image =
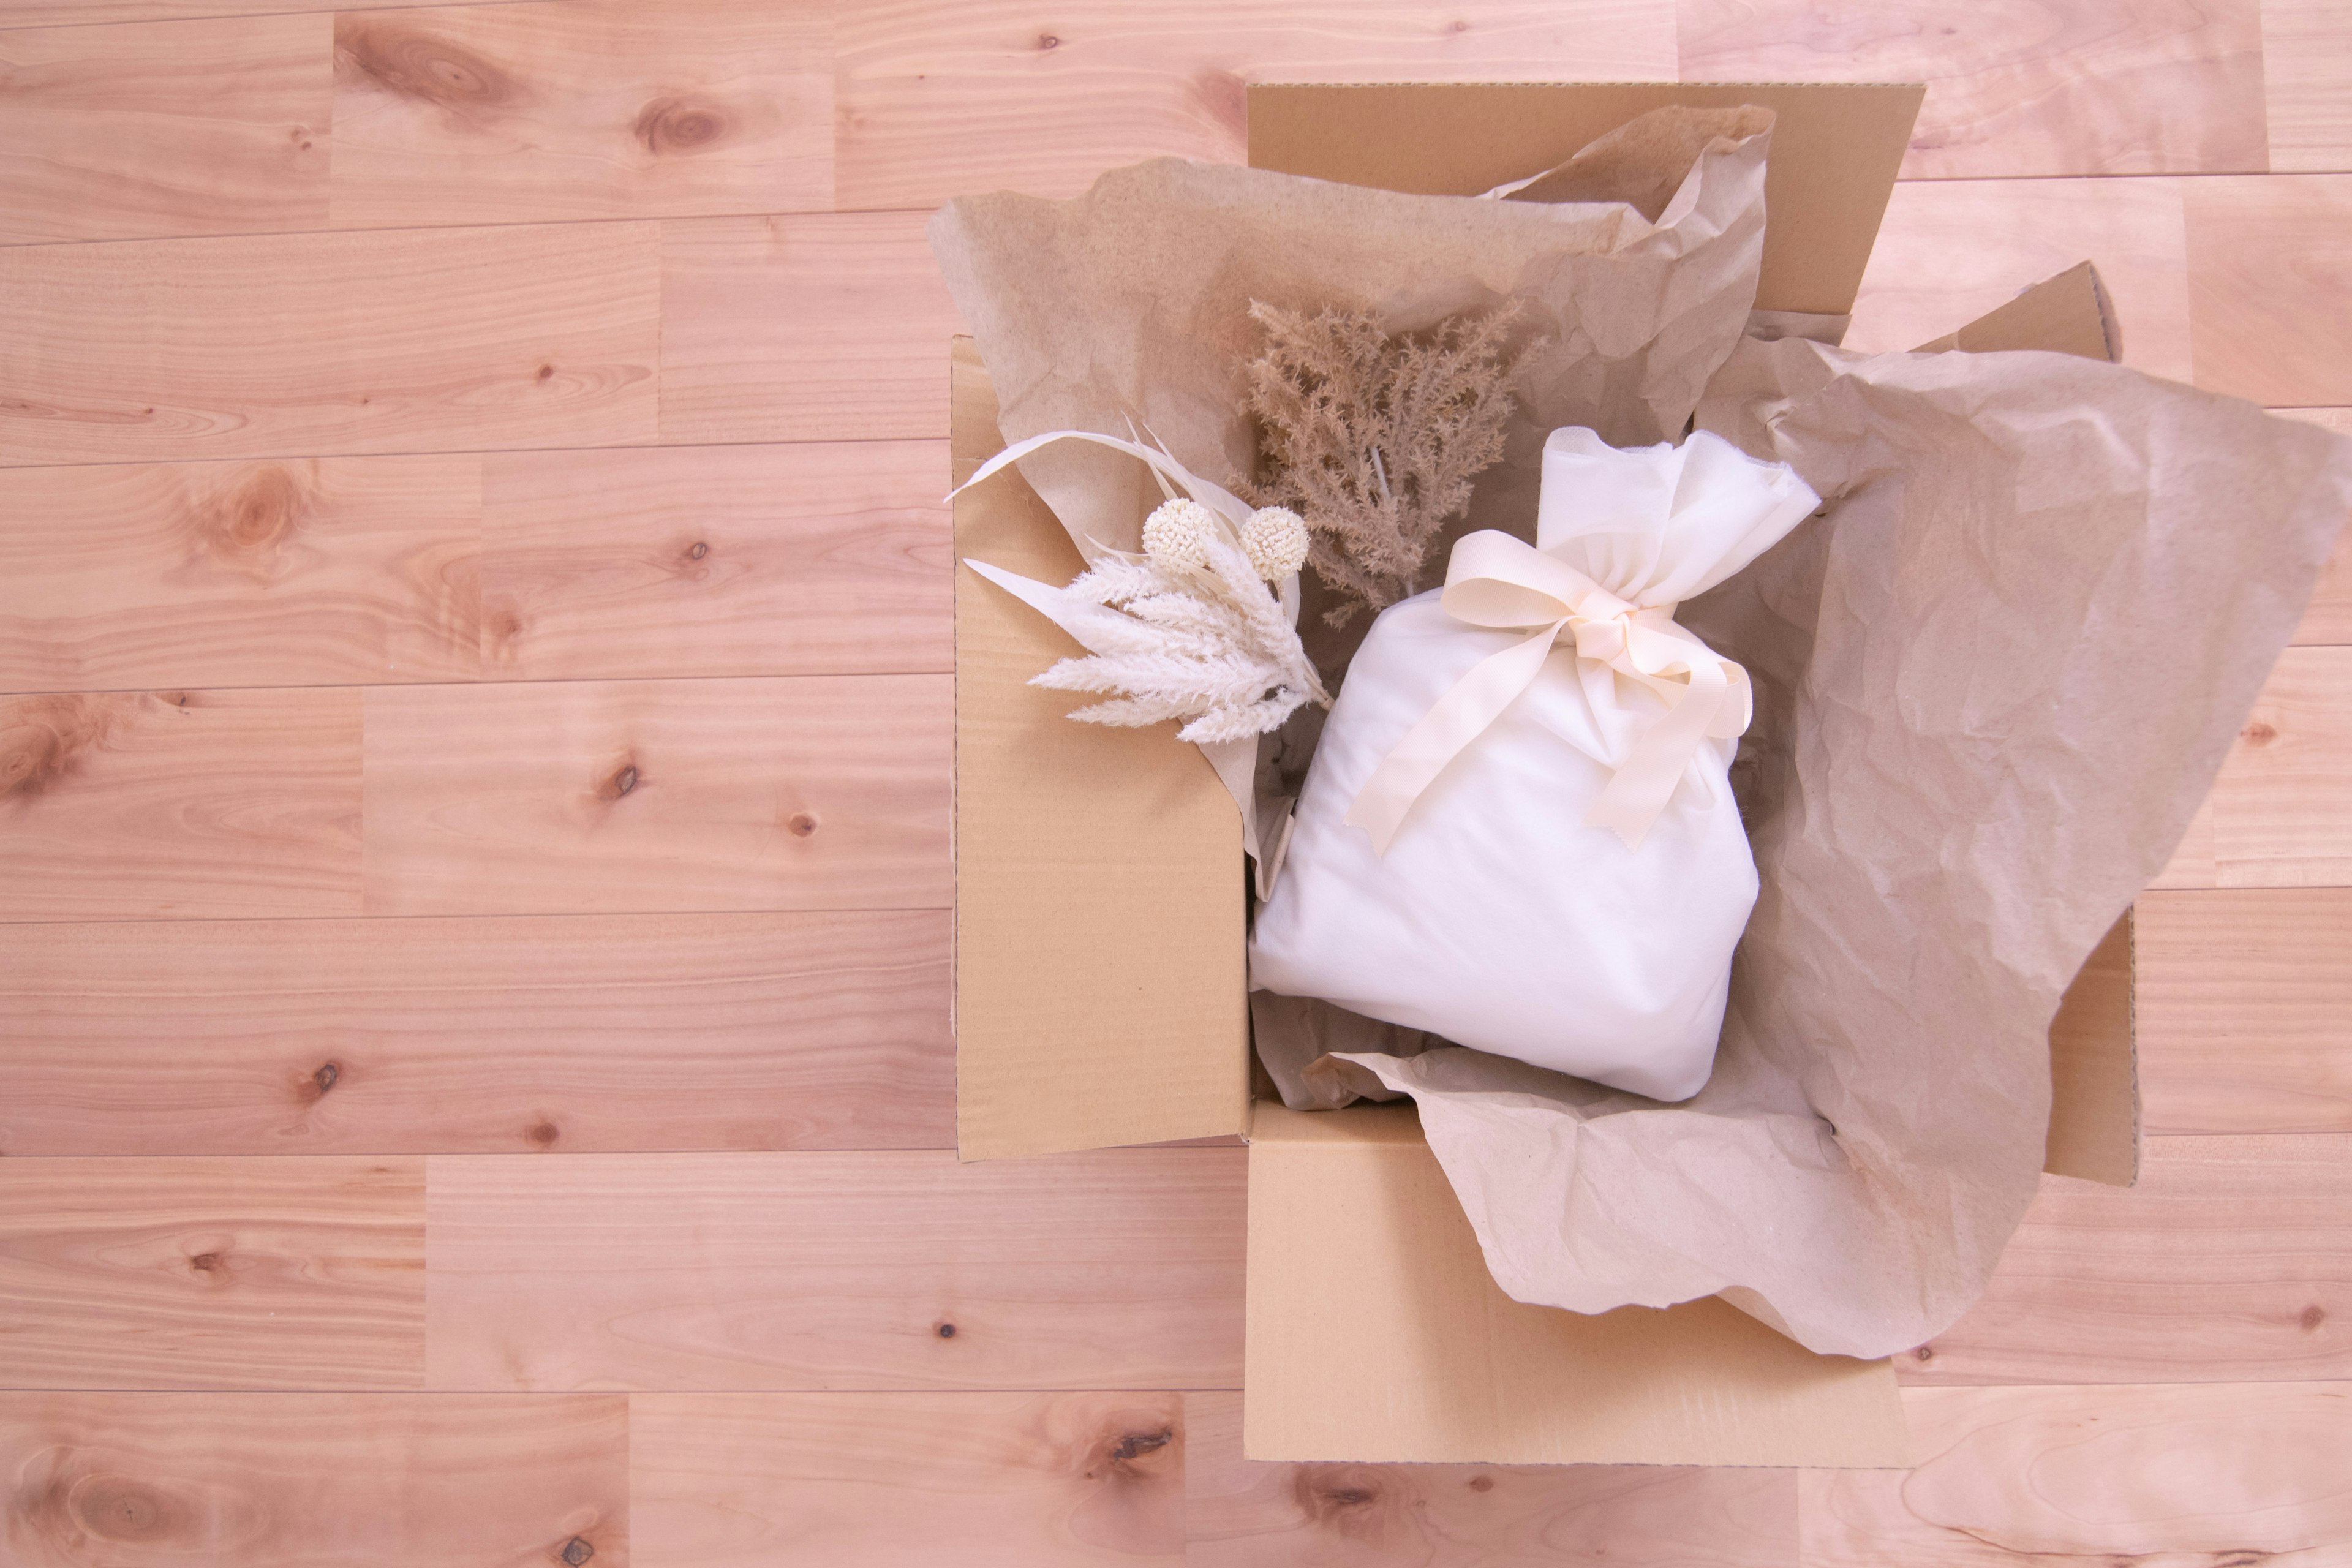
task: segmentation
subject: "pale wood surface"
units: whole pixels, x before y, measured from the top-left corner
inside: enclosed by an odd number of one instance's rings
[[[2352,170],[2352,32],[2335,0],[2263,0],[2262,9],[2270,169],[2280,172]]]
[[[1905,1401],[1922,1462],[1911,1472],[1807,1472],[1800,1509],[1805,1568],[1971,1568],[2033,1564],[2334,1565],[2352,1558],[2352,1473],[2344,1463],[2344,1434],[2352,1424],[2352,1384],[2320,1383],[2120,1388],[1908,1389]]]
[[[0,36],[0,244],[320,227],[327,217],[331,103],[322,45],[331,23],[322,14],[279,16],[225,17],[165,24],[7,30]]]
[[[945,911],[167,923],[25,926],[0,946],[0,1155],[949,1147],[954,1142]]]
[[[59,1391],[0,1396],[0,1559],[30,1563],[488,1564],[653,1562],[1385,1563],[2330,1563],[2352,1561],[2343,1449],[2352,1268],[2346,900],[2352,893],[2352,546],[2331,573],[2139,927],[2141,1088],[2154,1140],[2139,1192],[2049,1183],[1983,1307],[1905,1363],[1921,1467],[1881,1475],[1255,1466],[1238,1458],[1243,1163],[1234,1148],[1145,1150],[964,1168],[953,1163],[947,987],[947,301],[922,231],[939,200],[1002,185],[1066,195],[1132,157],[1239,157],[1246,84],[1285,79],[1914,78],[1931,89],[1849,341],[1907,348],[2084,257],[2103,268],[2133,363],[2352,432],[2352,30],[2335,0],[2032,0],[2004,7],[1671,0],[1160,5],[571,0],[318,10],[297,0],[0,0],[0,1384]]]
[[[2352,1019],[2352,889],[2238,889],[2207,894],[2151,894],[2137,904],[2137,1030],[2145,1126],[2157,1133],[2235,1133],[2273,1131],[2352,1131],[2352,1053],[2342,1049],[2347,1019]]]
[[[1461,1568],[1500,1563],[1610,1564],[1626,1568],[1795,1568],[1798,1472],[1766,1468],[1681,1468],[1670,1467],[1302,1464],[1253,1462],[1242,1456],[1242,1396],[1229,1392],[1187,1394],[1185,1489],[1192,1568],[1374,1568],[1379,1565]]]
[[[498,1568],[558,1563],[574,1540],[589,1548],[594,1563],[625,1568],[630,1560],[629,1414],[624,1398],[607,1395],[131,1394],[36,1393],[0,1394],[0,1471],[14,1482],[0,1533],[11,1568],[145,1568],[151,1564],[236,1563],[240,1568]]]
[[[2352,175],[2307,174],[2194,181],[2184,187],[2192,328],[2198,384],[2268,405],[2338,406],[2352,402],[2352,321],[2342,306],[2347,289],[2352,289]]]
[[[298,689],[188,690],[0,697],[0,921],[97,918],[356,915],[361,906],[361,691],[351,688]]]
[[[10,1386],[60,1388],[394,1389],[422,1386],[425,1347],[425,1163],[417,1158],[213,1161],[163,1158],[132,1161],[0,1159],[0,1341]]]
[[[1885,4],[1822,5],[1809,0],[1677,0],[1681,75],[1686,79],[1926,81],[1929,89],[1903,172],[1907,179],[2263,171],[2265,163],[2263,7],[2254,0],[2221,0],[2189,6],[2160,0],[2034,0],[1989,6],[1960,0],[1895,0]]]
[[[639,1568],[924,1568],[949,1562],[975,1568],[1114,1568],[1186,1563],[1186,1402],[1180,1394],[640,1394],[631,1400],[634,1552]]]
[[[351,11],[335,17],[332,219],[337,227],[828,209],[832,205],[832,63],[825,6],[761,0],[598,0],[553,5],[533,1],[381,14]]]
[[[660,237],[652,225],[614,224],[416,230],[8,247],[0,260],[0,465],[624,443],[654,437]]]
[[[923,234],[927,212],[892,212],[710,219],[663,226],[661,431],[667,441],[740,441],[940,437],[949,423],[943,343],[961,329]]]
[[[1896,1363],[1911,1382],[2005,1384],[2108,1383],[2341,1378],[2352,1373],[2352,1135],[2150,1138],[2138,1186],[2126,1190],[2045,1175],[2042,1193],[2004,1254],[1987,1293],[1957,1325]]]
[[[944,441],[866,442],[500,454],[485,459],[482,661],[487,673],[512,679],[952,671]]]
[[[365,907],[378,915],[940,907],[948,903],[948,676],[866,676],[665,682],[564,682],[370,688],[366,692]]]
[[[434,1156],[429,1186],[428,1381],[436,1388],[745,1390],[1087,1389],[1236,1386],[1241,1358],[1244,1150],[1142,1148],[961,1165],[950,1152],[611,1155],[550,1161],[496,1156]]]
[[[1845,345],[1866,351],[1905,351],[1943,335],[2006,301],[2027,287],[2088,258],[2095,263],[2122,327],[2125,363],[2183,382],[2191,379],[2190,331],[2181,180],[2144,178],[1908,181],[1896,184],[1857,300]]]
[[[461,457],[299,458],[224,463],[102,465],[20,470],[0,487],[0,689],[57,692],[156,685],[271,686],[471,679],[480,672],[481,458]]]

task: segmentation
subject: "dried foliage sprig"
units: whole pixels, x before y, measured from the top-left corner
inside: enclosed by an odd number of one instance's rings
[[[1332,626],[1345,625],[1360,606],[1379,610],[1414,593],[1432,545],[1445,523],[1466,510],[1475,477],[1501,458],[1511,399],[1504,345],[1517,307],[1448,321],[1428,334],[1392,338],[1367,310],[1327,308],[1311,314],[1254,301],[1250,312],[1266,331],[1266,348],[1246,366],[1249,410],[1259,422],[1265,476],[1257,484],[1234,487],[1255,505],[1292,507],[1301,512],[1311,533],[1310,566],[1345,602],[1325,616]]]
[[[1121,613],[1063,623],[1089,651],[1088,658],[1062,659],[1030,683],[1054,689],[1116,695],[1069,713],[1072,719],[1124,727],[1186,720],[1179,738],[1202,742],[1242,739],[1277,728],[1301,703],[1330,701],[1269,581],[1297,572],[1306,554],[1307,531],[1294,513],[1262,508],[1237,535],[1208,509],[1189,499],[1171,499],[1146,521],[1144,555],[1107,552],[1066,591],[1086,602]]]

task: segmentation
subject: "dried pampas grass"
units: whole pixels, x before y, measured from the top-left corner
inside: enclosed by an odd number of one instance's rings
[[[1511,399],[1504,342],[1517,309],[1508,306],[1475,318],[1455,318],[1423,335],[1391,338],[1369,310],[1327,308],[1311,314],[1254,301],[1250,314],[1266,330],[1266,349],[1246,366],[1248,409],[1259,423],[1264,475],[1258,483],[1234,487],[1257,506],[1288,506],[1302,514],[1312,535],[1308,565],[1344,602],[1324,617],[1335,626],[1346,624],[1360,605],[1378,611],[1416,591],[1432,544],[1446,522],[1466,510],[1475,477],[1501,459]]]

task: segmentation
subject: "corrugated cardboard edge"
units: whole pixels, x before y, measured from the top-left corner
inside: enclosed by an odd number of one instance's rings
[[[1244,1452],[1250,1459],[1379,1462],[1580,1463],[1900,1468],[1911,1463],[1911,1448],[1892,1364],[1817,1355],[1717,1300],[1585,1316],[1512,1301],[1492,1282],[1472,1230],[1407,1104],[1300,1114],[1261,1102],[1250,1142]]]
[[[1064,715],[1086,699],[1025,684],[1056,659],[1082,651],[1062,631],[960,564],[967,555],[1056,584],[1076,576],[1083,563],[1058,522],[1015,472],[958,496],[954,503],[956,664],[954,1012],[960,1154],[975,1159],[1238,1133],[1246,1127],[1248,1071],[1244,868],[1238,813],[1203,756],[1164,727],[1128,731],[1072,722]],[[994,395],[971,340],[957,339],[951,354],[952,464],[957,484],[1002,447]]]
[[[1555,167],[1598,137],[1655,108],[1675,103],[1715,109],[1756,103],[1777,115],[1766,195],[1768,224],[1757,309],[1835,317],[1850,312],[1926,89],[1916,83],[1522,83],[1255,84],[1248,89],[1248,153],[1251,165],[1347,183],[1428,194],[1475,195]]]
[[[2030,287],[2008,302],[1951,333],[1920,345],[1916,352],[2039,350],[2121,363],[2122,337],[2111,301],[2093,263],[2086,261]]]

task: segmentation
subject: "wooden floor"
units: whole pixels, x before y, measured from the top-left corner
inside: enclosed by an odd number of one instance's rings
[[[920,237],[926,208],[1000,184],[1059,195],[1142,154],[1241,155],[1245,82],[1286,79],[1923,78],[1933,84],[1850,341],[1907,347],[2087,255],[2114,285],[2132,363],[2352,429],[2352,8],[2343,0],[540,0],[327,14],[289,0],[0,0],[0,1560],[13,1568],[1006,1563],[1876,1565],[2352,1563],[2352,567],[2324,589],[2177,864],[2141,906],[2139,1025],[2150,1147],[2137,1192],[2052,1181],[1979,1310],[1902,1362],[1923,1461],[1914,1473],[1255,1466],[1239,1457],[1244,1152],[1202,1146],[959,1167],[950,1151],[947,302]]]

